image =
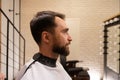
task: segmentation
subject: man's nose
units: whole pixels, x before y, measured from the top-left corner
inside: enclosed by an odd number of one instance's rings
[[[69,42],[70,41],[72,41],[72,39],[70,35],[68,37]]]

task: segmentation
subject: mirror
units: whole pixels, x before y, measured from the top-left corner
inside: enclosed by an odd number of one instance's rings
[[[120,36],[120,28],[119,30],[120,25],[119,23],[119,25],[115,25],[115,26],[108,27],[108,49],[107,62],[107,66],[114,71],[118,73],[119,73],[119,54],[120,56],[119,50],[120,46],[119,45],[120,39],[119,34]]]

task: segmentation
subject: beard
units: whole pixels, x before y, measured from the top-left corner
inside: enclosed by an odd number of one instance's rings
[[[68,48],[67,49],[67,45],[63,46],[60,46],[55,44],[53,46],[53,50],[52,48],[53,52],[54,52],[64,56],[68,56],[70,52]]]

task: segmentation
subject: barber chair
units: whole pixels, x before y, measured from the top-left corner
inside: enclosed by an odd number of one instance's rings
[[[65,56],[60,55],[62,56],[60,56],[60,61],[67,73],[71,76],[72,80],[90,80],[90,77],[87,71],[88,70],[86,67],[86,69],[82,67],[76,67],[76,63],[81,62],[77,60],[71,60],[67,61]]]

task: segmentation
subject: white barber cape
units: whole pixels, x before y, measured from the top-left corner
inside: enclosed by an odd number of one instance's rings
[[[24,73],[26,69],[34,60],[32,59],[27,63],[25,65],[20,71],[17,76],[15,80],[72,80],[68,74],[67,73],[62,66],[58,60],[56,63],[56,67],[50,67],[42,64],[37,61],[30,66],[28,70],[27,70],[25,74]]]

